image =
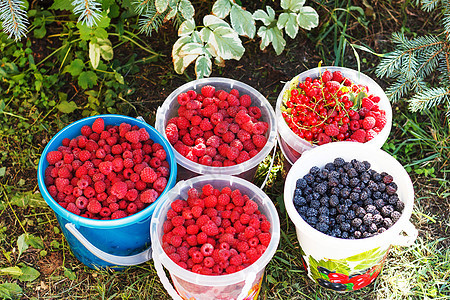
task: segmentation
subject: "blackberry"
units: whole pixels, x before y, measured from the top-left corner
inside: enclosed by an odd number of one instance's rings
[[[381,215],[385,217],[390,217],[391,214],[394,210],[393,206],[389,205],[385,205],[387,206],[382,207],[381,211]]]
[[[344,171],[348,171],[349,169],[353,168],[353,165],[350,163],[345,163],[342,167]]]
[[[373,191],[373,192],[378,190],[378,185],[375,181],[371,180],[370,180],[367,185],[367,186],[369,189],[369,190]]]
[[[332,207],[336,207],[339,203],[339,198],[335,195],[331,195],[329,198],[329,205]]]
[[[294,197],[293,202],[295,207],[298,207],[305,206],[307,203],[306,199],[304,197],[298,196],[299,197]]]
[[[313,190],[308,184],[304,189],[303,187],[303,193],[304,195],[311,194],[312,194]]]
[[[321,184],[316,185],[314,189],[315,192],[321,195],[324,195],[327,191],[328,186],[327,183],[319,183]]]
[[[303,217],[306,216],[306,212],[308,208],[307,206],[300,206],[302,207],[298,207],[296,208],[298,213]]]
[[[294,192],[294,197],[298,196],[302,196],[303,194],[302,189],[298,188],[296,188]]]
[[[358,228],[360,225],[361,227],[362,221],[360,218],[355,218],[351,221],[351,225],[356,228]]]
[[[404,203],[400,200],[399,199],[395,205],[397,211],[402,212],[404,208]]]
[[[353,203],[350,199],[344,199],[343,203],[348,207],[350,208]]]
[[[390,216],[392,220],[394,223],[398,221],[398,220],[401,216],[401,213],[397,211],[393,211]]]
[[[336,223],[340,224],[346,221],[346,219],[345,215],[341,214],[338,214],[335,219],[336,219]]]
[[[360,177],[360,179],[363,183],[367,184],[369,182],[370,178],[370,174],[366,171],[367,172],[363,172]]]
[[[344,204],[341,204],[337,206],[337,211],[341,214],[346,214],[349,208],[349,207]]]
[[[355,212],[357,217],[362,218],[363,218],[366,213],[367,213],[365,209],[363,207],[359,207]]]
[[[346,170],[342,167],[337,168],[336,170],[339,174],[340,176],[344,174],[345,174]]]
[[[382,193],[378,191],[376,191],[372,194],[372,198],[376,200],[379,199],[381,199]]]
[[[329,224],[330,228],[334,227],[336,225],[336,221],[335,218],[330,218],[329,220]]]
[[[351,169],[347,170],[347,173],[350,178],[357,177],[358,175],[358,173],[355,168],[349,168]]]
[[[374,205],[374,200],[372,198],[368,198],[363,202],[364,204],[364,206]]]
[[[310,207],[315,209],[318,210],[320,206],[321,206],[319,201],[317,200],[312,200],[309,205]]]
[[[357,164],[358,162],[358,160],[357,159],[352,159],[350,162],[354,168]]]
[[[341,223],[340,224],[340,229],[343,231],[347,232],[349,231],[351,226],[350,225],[348,222],[343,222]]]
[[[368,190],[363,189],[360,194],[359,197],[360,199],[364,201],[365,200],[369,197],[369,195],[367,191]]]
[[[358,186],[358,185],[360,181],[357,177],[353,177],[355,178],[351,178],[349,181],[349,185],[352,187],[354,187]]]
[[[340,194],[342,198],[348,198],[350,194],[351,190],[348,188],[343,188],[342,190],[341,188]]]
[[[355,168],[358,173],[362,173],[366,171],[367,170],[366,165],[362,162],[358,161],[355,166]]]
[[[364,224],[369,226],[370,225],[372,224],[373,216],[371,213],[367,213],[363,218],[363,222]]]
[[[328,170],[324,169],[322,169],[321,172],[319,172],[318,176],[322,179],[324,180],[328,178],[328,174],[329,174]]]
[[[382,177],[380,173],[376,172],[374,172],[372,176],[372,179],[377,182],[381,181],[382,179]]]
[[[356,205],[359,207],[363,207],[364,206],[364,202],[361,200],[360,200],[356,202]],[[355,211],[357,210],[355,209],[354,209]]]
[[[372,223],[371,226],[370,224],[368,229],[370,233],[376,233],[378,229],[376,224]]]
[[[320,216],[319,214],[318,221],[320,223],[324,223],[328,225],[330,223],[330,219],[329,219],[328,215],[321,214]]]
[[[389,184],[393,181],[393,177],[391,175],[387,174],[382,178],[384,179],[382,179],[385,184]]]
[[[324,167],[326,169],[330,171],[334,170],[336,169],[334,164],[332,163],[326,163]]]
[[[365,208],[366,212],[368,213],[375,214],[376,208],[375,206],[371,205],[367,205]]]
[[[328,174],[327,178],[329,179],[334,178],[338,178],[340,177],[339,173],[335,170],[332,170],[328,172]]]
[[[308,208],[306,212],[306,216],[309,217],[315,217],[319,214],[318,213],[317,209],[313,208]]]
[[[381,224],[383,221],[383,216],[382,218],[381,214],[377,214],[373,215],[373,223],[375,223],[377,225]]]
[[[350,238],[349,237],[349,233],[347,231],[343,231],[341,235],[341,238],[346,239]]]
[[[386,193],[389,195],[394,195],[397,191],[398,187],[397,187],[396,183],[392,182],[390,184],[386,186]]]
[[[342,232],[341,234],[341,230],[338,228],[335,227],[331,230],[330,235],[330,236],[335,237],[339,237],[340,239]]]
[[[321,215],[325,215],[329,216],[330,214],[329,208],[326,206],[321,206],[318,211],[319,214]]]
[[[349,196],[349,199],[354,202],[357,202],[360,198],[360,193],[355,192],[351,192]]]
[[[314,182],[314,176],[311,174],[309,173],[307,174],[303,177],[307,184],[310,184]]]
[[[363,161],[364,166],[365,164],[366,170],[370,169],[371,165],[368,161]]]
[[[308,204],[309,203],[313,200],[314,200],[313,195],[310,193],[309,193],[305,195],[305,198]]]
[[[386,184],[383,182],[379,182],[378,185],[378,191],[380,192],[384,192],[386,189]]]
[[[321,196],[319,193],[315,192],[314,193],[313,191],[312,196],[314,200],[319,200]]]
[[[316,225],[316,229],[321,232],[323,233],[327,233],[329,229],[329,225],[325,224],[327,223],[322,222],[318,221],[320,222]]]
[[[357,209],[361,206],[356,203],[353,203],[350,207],[350,209],[354,211],[356,214]]]
[[[335,158],[334,161],[334,165],[340,167],[344,165],[345,164],[345,160],[343,158],[339,157],[337,158]]]
[[[328,186],[333,187],[331,188],[336,187],[337,187],[339,183],[339,179],[336,177],[332,177],[330,178],[329,176],[328,181]]]
[[[307,186],[306,180],[305,180],[302,178],[301,178],[297,180],[296,183],[296,188],[303,189]]]
[[[365,231],[364,233],[363,231],[362,238],[367,238],[371,236],[371,234],[369,232]]]
[[[352,210],[348,210],[346,214],[345,215],[347,219],[347,220],[351,220],[355,218],[356,216],[355,212]]]
[[[356,230],[353,234],[353,236],[357,239],[361,238],[362,234],[361,231]]]
[[[345,186],[348,186],[350,184],[350,180],[348,175],[344,173],[341,177],[340,179],[340,183]]]
[[[314,166],[310,169],[309,173],[312,173],[310,174],[315,175],[319,173],[320,172],[320,168],[316,166]]]
[[[333,207],[329,209],[330,215],[332,216],[336,216],[337,214],[337,209],[334,207]]]
[[[359,226],[358,230],[362,233],[366,232],[368,227],[364,224],[363,224]]]
[[[379,210],[381,210],[386,204],[382,199],[378,199],[374,201],[374,206]]]
[[[314,227],[317,223],[317,217],[313,216],[309,217],[307,217],[306,222],[312,226]]]
[[[389,200],[389,195],[386,193],[382,193],[381,198],[382,199],[386,202]]]
[[[393,224],[393,223],[392,219],[388,218],[386,218],[383,220],[383,224],[386,229],[390,228]]]
[[[387,230],[383,227],[380,228],[379,227],[377,233],[380,234],[386,231]]]
[[[324,206],[328,206],[329,204],[329,197],[326,195],[322,196],[319,200],[320,204]]]

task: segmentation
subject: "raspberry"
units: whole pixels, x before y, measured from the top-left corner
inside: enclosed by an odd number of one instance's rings
[[[111,215],[111,219],[116,219],[123,218],[127,216],[126,212],[122,210],[118,210],[114,211]]]
[[[380,115],[380,116],[376,118],[376,121],[375,126],[381,129],[383,129],[387,122],[387,119],[385,115]]]
[[[243,142],[247,140],[251,139],[251,137],[250,133],[246,131],[241,129],[241,130],[238,131],[237,135],[238,139],[242,141]]]
[[[215,87],[210,85],[206,85],[201,88],[201,93],[204,97],[209,98],[213,97],[215,92]]]
[[[240,105],[248,108],[249,106],[250,108],[251,102],[251,97],[247,94],[243,95],[239,98]]]
[[[319,133],[317,140],[318,140],[318,145],[321,145],[326,144],[332,142],[331,138],[327,135],[324,133]]]
[[[77,215],[80,215],[81,211],[80,210],[76,205],[75,203],[70,203],[68,204],[67,205],[66,210],[68,210],[68,211]]]
[[[264,147],[267,141],[267,138],[265,136],[261,135],[253,135],[252,140],[254,144],[257,148],[261,148]]]
[[[339,128],[334,124],[330,124],[326,126],[324,131],[326,135],[331,137],[333,136],[337,136],[339,133]]]
[[[232,94],[228,94],[227,99],[228,105],[231,107],[238,107],[240,105],[240,101],[239,100],[236,96]]]
[[[101,132],[105,130],[105,124],[103,119],[102,118],[98,118],[93,122],[92,127],[93,132],[100,134]]]
[[[167,179],[164,177],[158,177],[153,184],[153,188],[158,192],[161,193],[163,192],[167,185]]]
[[[332,80],[340,83],[344,80],[344,77],[341,71],[334,71],[333,73]]]
[[[90,152],[87,150],[82,150],[81,152],[80,150],[79,157],[80,161],[84,162],[90,160],[91,156],[91,152]]]
[[[369,110],[371,110],[373,107],[375,103],[374,102],[374,101],[367,97],[365,97],[362,99],[361,106]]]
[[[243,110],[241,110],[236,114],[235,119],[236,123],[239,124],[243,124],[248,122],[251,121],[251,118],[249,114],[248,114]]]
[[[214,187],[210,184],[207,184],[202,187],[202,193],[206,196],[208,196],[213,195],[214,191]]]
[[[370,116],[366,116],[363,121],[362,125],[365,130],[371,129],[375,126],[376,122],[375,118]]]
[[[99,201],[95,200],[90,200],[88,204],[87,205],[87,210],[92,213],[95,214],[99,213],[100,212],[102,207]]]
[[[111,194],[115,196],[119,199],[123,199],[125,196],[127,192],[127,184],[124,182],[120,181],[115,183],[114,184],[111,188]]]
[[[233,147],[229,147],[226,155],[227,157],[230,161],[234,161],[239,155],[239,149]]]
[[[155,171],[150,167],[144,167],[140,173],[140,177],[142,181],[148,183],[152,183],[156,181],[157,177],[157,175]]]
[[[140,195],[140,198],[139,198],[141,202],[146,203],[152,203],[157,200],[158,194],[155,190],[151,189],[143,191]]]
[[[86,125],[84,125],[83,127],[82,125],[81,132],[82,135],[87,137],[88,136],[93,132],[90,126]]]
[[[244,208],[243,208],[245,213],[250,215],[254,213],[258,210],[258,206],[257,203],[252,200],[248,200],[245,204]]]
[[[140,133],[137,131],[129,131],[125,133],[125,136],[126,140],[133,144],[135,144],[139,142],[140,140]]]
[[[333,94],[337,93],[337,92],[340,88],[340,83],[335,81],[327,81],[325,85],[329,93]]]
[[[141,128],[138,130],[139,136],[139,140],[142,141],[148,141],[146,140],[150,139],[150,136],[148,132],[147,132],[145,128]]]
[[[209,236],[214,236],[218,234],[219,234],[219,230],[217,226],[213,221],[209,220],[202,226],[201,225],[201,230]]]
[[[322,78],[322,82],[326,83],[327,82],[331,81],[333,78],[333,73],[332,75],[331,71],[327,70],[322,74],[321,80]]]
[[[52,165],[56,164],[59,161],[63,159],[63,155],[62,152],[58,151],[51,151],[47,154],[46,158],[49,164]]]
[[[187,103],[190,99],[189,95],[187,94],[189,93],[182,93],[178,95],[177,99],[178,103],[182,106],[186,105]]]
[[[368,129],[366,132],[366,140],[368,141],[372,139],[376,136],[378,135],[378,133],[372,129]]]

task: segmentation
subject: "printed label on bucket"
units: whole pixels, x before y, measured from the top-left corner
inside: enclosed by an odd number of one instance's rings
[[[317,260],[310,255],[308,256],[301,250],[303,267],[308,271],[308,276],[314,280],[320,285],[329,289],[342,292],[356,290],[366,286],[373,282],[381,271],[388,254],[390,247],[387,249],[375,248],[353,256],[342,259],[327,259],[325,258]]]

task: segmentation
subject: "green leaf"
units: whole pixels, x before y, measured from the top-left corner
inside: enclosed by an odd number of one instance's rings
[[[40,39],[44,38],[47,32],[46,27],[45,29],[45,24],[44,24],[39,28],[34,30],[33,33],[34,37],[38,39]]]
[[[76,273],[71,270],[67,268],[64,268],[64,276],[70,280],[76,280],[77,278]]]
[[[42,238],[34,236],[35,235],[30,234],[26,234],[25,236],[25,240],[29,246],[31,246],[34,248],[38,249],[42,249],[44,248],[44,244],[43,243]]]
[[[121,84],[124,84],[124,79],[122,75],[116,71],[114,75],[115,75],[115,78],[117,81],[118,82]]]
[[[89,43],[89,57],[93,68],[95,69],[98,67],[100,60],[100,54],[101,50],[100,49],[100,45],[91,41]]]
[[[214,4],[212,9],[212,13],[216,16],[221,19],[224,19],[230,13],[231,7],[231,1],[229,0],[217,0]]]
[[[73,76],[78,76],[82,71],[84,67],[84,62],[80,59],[77,58],[77,59],[72,60],[71,64],[67,66],[64,68],[64,72],[68,72]]]
[[[167,9],[169,2],[169,0],[156,0],[155,2],[155,6],[158,12],[158,13],[162,14]]]
[[[78,78],[78,84],[84,89],[91,88],[95,85],[97,84],[97,75],[92,71],[83,71]]]
[[[21,266],[21,272],[22,270],[23,274],[17,277],[21,282],[29,282],[33,281],[39,277],[40,276],[40,272],[33,268],[26,265],[25,264],[22,268]]]
[[[281,54],[281,53],[284,49],[286,42],[283,37],[281,32],[277,27],[273,27],[269,28],[263,26],[258,29],[258,34],[261,38],[261,42],[260,49],[262,50],[264,49],[271,43],[277,55]]]
[[[17,240],[18,249],[19,253],[19,258],[23,252],[27,250],[29,246],[27,242],[26,241],[26,233],[25,233],[21,235],[20,235]]]
[[[108,33],[105,29],[101,28],[96,28],[93,33],[94,33],[94,36],[100,39],[107,39],[108,37]]]
[[[73,101],[68,102],[66,101],[61,101],[56,107],[59,111],[65,114],[69,114],[76,110],[78,108],[77,104]]]
[[[110,40],[108,39],[98,39],[98,42],[100,46],[100,53],[102,58],[109,61],[110,60],[113,58],[113,53],[114,55],[112,44]]]
[[[297,17],[297,22],[299,26],[307,30],[309,30],[318,26],[319,21],[319,17],[317,13],[312,7],[308,6],[303,6],[299,11]]]
[[[281,7],[286,10],[291,10],[289,11],[295,12],[299,11],[303,6],[305,2],[305,0],[281,0]]]
[[[19,298],[23,291],[21,287],[15,283],[3,283],[1,284],[0,285],[0,298],[5,299],[15,299]]]
[[[21,269],[19,267],[15,266],[13,267],[1,268],[0,271],[0,275],[18,276],[22,275],[23,273]]]
[[[73,10],[72,0],[54,0],[53,4],[51,5],[49,9],[62,10]]]
[[[197,79],[203,78],[205,77],[209,77],[212,71],[212,63],[210,58],[205,55],[201,55],[203,56],[199,56],[196,60],[195,67],[195,71]]]
[[[195,23],[194,19],[189,19],[191,20],[185,20],[180,26],[178,30],[178,36],[190,35],[195,29]]]
[[[86,24],[81,22],[77,22],[77,25],[76,25],[79,30],[80,34],[80,38],[83,40],[89,40],[94,33],[94,30],[86,25]]]
[[[242,9],[240,6],[234,5],[231,10],[230,16],[231,24],[233,28],[239,35],[246,36],[252,39],[256,32],[255,22],[251,13]]]
[[[6,173],[6,167],[1,167],[0,170],[0,177],[4,177]]]
[[[286,32],[293,40],[295,38],[298,32],[298,25],[296,21],[296,19],[297,15],[293,13],[282,13],[279,17],[277,24],[277,26],[280,30],[284,27]]]
[[[186,20],[191,19],[194,17],[195,10],[192,4],[189,0],[181,0],[178,8],[184,19],[185,18]]]
[[[101,28],[105,28],[109,27],[111,19],[108,17],[107,12],[108,11],[104,11],[103,10],[102,15],[98,21],[97,19],[97,23],[96,26]]]

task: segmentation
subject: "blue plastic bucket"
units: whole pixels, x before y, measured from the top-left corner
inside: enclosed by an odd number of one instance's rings
[[[119,269],[125,266],[136,265],[151,259],[150,223],[153,212],[162,195],[166,193],[175,185],[177,172],[176,160],[171,146],[165,138],[151,126],[144,122],[134,118],[118,115],[99,115],[82,119],[67,126],[57,133],[50,141],[43,151],[38,167],[38,185],[44,199],[54,212],[64,235],[73,253],[82,263],[91,268],[108,268]],[[104,119],[105,125],[119,125],[124,122],[146,129],[153,141],[162,145],[167,154],[167,160],[170,166],[170,174],[167,185],[159,198],[148,207],[137,213],[124,218],[112,220],[98,220],[81,217],[68,211],[59,205],[50,195],[44,182],[44,176],[48,163],[46,159],[47,153],[55,150],[62,145],[63,138],[73,138],[80,135],[82,126],[87,125],[92,125],[95,119],[100,118]]]

